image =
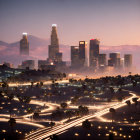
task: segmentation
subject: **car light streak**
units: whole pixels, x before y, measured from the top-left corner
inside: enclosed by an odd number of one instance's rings
[[[128,100],[133,100],[131,99],[137,97],[136,94],[132,93],[130,93],[132,96],[128,98],[123,100],[122,102],[118,102],[114,105],[112,105],[109,107],[107,107],[107,108],[97,112],[93,114],[87,115],[81,118],[79,118],[63,125],[59,125],[52,127],[54,128],[49,129],[45,128],[40,130],[35,131],[29,135],[26,136],[26,139],[29,140],[35,140],[33,139],[40,140],[46,138],[47,138],[52,135],[55,134],[59,133],[68,129],[81,123],[85,120],[87,119],[91,119],[95,117],[99,117],[104,115],[110,112],[109,111],[109,110],[112,106],[115,110],[116,109],[120,108],[126,105],[125,101],[126,102]]]

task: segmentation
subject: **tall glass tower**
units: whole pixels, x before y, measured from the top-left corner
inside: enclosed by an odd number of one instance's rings
[[[49,59],[50,59],[54,61],[58,61],[56,60],[59,52],[59,42],[57,34],[57,25],[56,24],[52,24],[51,38],[51,45],[49,45]]]
[[[90,42],[89,55],[89,66],[95,68],[96,70],[98,63],[99,49],[99,42],[100,44],[99,40],[95,39],[91,39]]]
[[[29,55],[29,43],[27,37],[27,33],[23,33],[23,37],[20,41],[20,55]]]
[[[88,63],[87,56],[87,42],[85,41],[79,41],[79,58],[80,62],[79,63],[81,67],[86,67]]]

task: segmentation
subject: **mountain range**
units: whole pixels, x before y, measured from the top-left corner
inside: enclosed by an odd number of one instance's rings
[[[16,65],[20,64],[23,60],[32,59],[36,60],[41,59],[45,60],[48,56],[48,45],[50,44],[50,40],[48,39],[42,39],[38,37],[32,35],[28,35],[29,46],[30,50],[30,55],[29,57],[25,56],[20,56],[19,53],[19,45],[20,47],[19,41],[17,42],[12,43],[8,43],[1,41],[0,42],[0,63],[7,62],[14,63],[12,64]],[[113,46],[109,46],[101,45],[100,48],[100,53],[104,53],[108,54],[112,52],[119,52],[121,53],[121,57],[123,57],[124,54],[129,53],[133,55],[133,61],[135,66],[140,68],[139,64],[140,58],[139,56],[140,52],[140,45],[125,45]],[[68,61],[70,61],[70,47],[71,46],[67,45],[60,44],[60,50],[63,54],[63,60]]]

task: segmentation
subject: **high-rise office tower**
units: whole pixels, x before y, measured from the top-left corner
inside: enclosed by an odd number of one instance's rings
[[[98,61],[99,66],[106,66],[106,54],[99,54]]]
[[[97,68],[98,63],[99,51],[99,45],[100,41],[96,39],[92,39],[90,40],[89,53],[89,66],[95,68]]]
[[[110,53],[109,56],[110,57],[108,61],[108,66],[112,66],[116,68],[116,66],[117,68],[120,62],[120,53]]]
[[[79,66],[79,47],[77,46],[71,46],[71,67],[74,68],[78,68]]]
[[[124,66],[127,68],[131,68],[132,66],[132,54],[125,54],[124,57]]]
[[[57,34],[57,25],[56,24],[52,24],[51,38],[51,45],[49,45],[49,59],[54,60],[52,61],[57,61],[57,57],[56,54],[59,53],[59,42]]]
[[[20,55],[29,55],[29,43],[27,37],[27,33],[23,33],[23,37],[20,41]]]
[[[87,42],[85,41],[79,41],[79,63],[81,67],[83,67],[87,66],[88,62],[87,57]]]

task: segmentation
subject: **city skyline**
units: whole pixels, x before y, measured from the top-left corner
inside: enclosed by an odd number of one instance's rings
[[[0,40],[7,42],[13,42],[20,39],[21,32],[26,32],[29,34],[37,36],[43,38],[50,38],[49,33],[50,35],[50,28],[51,24],[55,23],[58,25],[60,42],[62,44],[71,45],[75,45],[77,41],[82,40],[88,41],[90,39],[95,37],[102,40],[101,44],[108,45],[140,45],[139,36],[140,36],[139,31],[139,25],[140,21],[139,17],[140,9],[139,7],[140,3],[138,0],[133,0],[133,2],[129,0],[118,1],[114,0],[112,1],[108,0],[105,2],[101,0],[97,1],[97,0],[92,1],[88,0],[86,2],[82,0],[78,0],[77,2],[73,1],[62,0],[56,1],[57,0],[49,1],[50,0],[45,1],[43,0],[40,2],[36,0],[33,2],[32,0],[28,2],[28,6],[25,2],[15,0],[11,2],[7,0],[6,1],[0,0],[0,11],[1,24],[0,28],[1,32],[0,36]]]
[[[140,0],[0,0],[0,139],[7,140],[43,140],[47,139],[56,140],[92,140],[112,140],[129,139],[140,140],[140,67],[139,63],[140,55],[140,32],[139,28],[140,22]]]

